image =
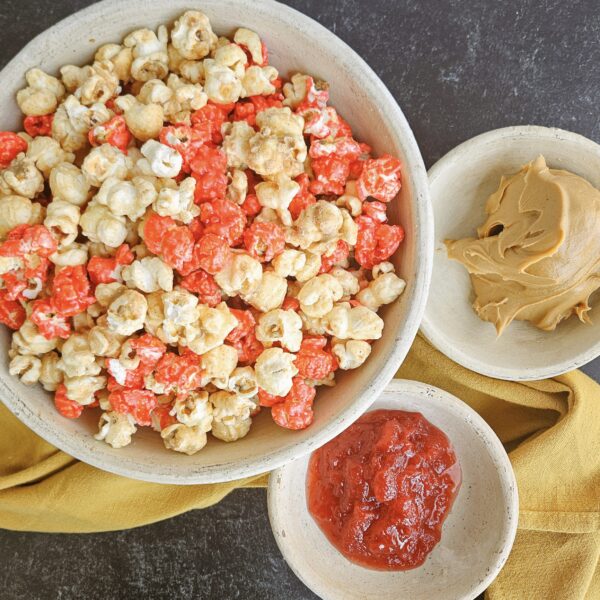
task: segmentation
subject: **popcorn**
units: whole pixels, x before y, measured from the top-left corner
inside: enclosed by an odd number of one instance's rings
[[[63,97],[65,93],[65,88],[59,80],[45,73],[37,68],[33,68],[26,73],[25,78],[28,86],[17,93],[17,103],[22,112],[28,116],[39,116],[51,114],[56,110],[58,103]]]
[[[83,72],[79,77],[78,85],[73,94],[83,105],[90,106],[96,103],[105,103],[120,91],[119,78],[114,71],[114,65],[110,62],[94,62],[91,66],[83,67]],[[61,73],[65,79],[65,67],[63,67]]]
[[[18,376],[23,384],[28,385],[33,385],[40,380],[41,372],[41,360],[35,356],[16,354],[11,360],[9,364],[9,374],[13,376]]]
[[[258,65],[264,65],[263,48],[262,43],[257,33],[246,28],[238,28],[234,35],[234,41],[235,43],[246,47],[250,53],[253,62]]]
[[[253,368],[249,366],[245,367],[236,367],[229,376],[227,383],[226,391],[229,391],[235,394],[239,397],[253,399],[258,392],[258,385],[255,373]]]
[[[236,44],[227,43],[217,49],[214,53],[214,59],[217,64],[230,68],[238,78],[243,79],[248,61],[245,53],[241,47]]]
[[[278,71],[272,66],[262,67],[254,65],[248,68],[241,79],[241,87],[242,85],[241,97],[246,97],[262,95],[269,95],[275,93],[276,89],[272,82],[278,77]]]
[[[147,302],[145,297],[137,291],[127,290],[122,293],[108,306],[107,319],[108,326],[112,331],[121,335],[130,335],[143,328],[147,310]]]
[[[238,101],[242,92],[242,83],[233,70],[225,66],[218,63],[212,59],[204,59],[204,73],[205,75],[204,88],[209,100],[218,104],[226,104]]]
[[[237,169],[233,169],[231,173],[231,180],[227,188],[227,198],[236,204],[241,205],[246,198],[248,189],[248,179],[244,171]]]
[[[37,326],[29,319],[26,319],[21,327],[13,335],[12,342],[17,352],[24,355],[39,355],[47,353],[57,348],[59,340],[58,338],[47,339],[39,333]]]
[[[207,436],[205,431],[200,427],[190,427],[181,423],[177,423],[169,426],[162,430],[161,434],[165,447],[168,449],[189,455],[193,455],[202,449],[207,444]]]
[[[212,380],[214,379],[227,380],[237,365],[238,359],[238,354],[236,349],[230,346],[225,345],[221,345],[210,350],[202,355],[202,362],[203,376]]]
[[[125,447],[131,443],[131,437],[136,431],[135,421],[131,415],[118,413],[113,411],[102,413],[99,422],[99,432],[93,437],[100,441],[104,441],[115,449]]]
[[[100,187],[103,182],[110,178],[124,179],[127,175],[130,167],[126,155],[112,145],[105,143],[100,146],[93,148],[84,160],[81,169],[84,174],[92,186]]]
[[[267,312],[259,317],[256,329],[256,336],[258,340],[268,347],[275,343],[279,343],[282,347],[291,352],[299,352],[302,339],[302,320],[296,312],[292,310],[273,309]]]
[[[377,311],[382,305],[388,304],[394,301],[401,295],[405,288],[406,282],[398,277],[392,272],[389,272],[381,274],[370,282],[368,286],[359,292],[356,297],[359,302],[373,311]]]
[[[292,218],[288,209],[289,205],[300,190],[299,184],[287,177],[280,177],[276,182],[272,181],[262,182],[256,185],[255,189],[257,197],[261,206],[274,209],[284,225],[292,225]]]
[[[123,268],[122,272],[122,276],[127,286],[133,289],[137,289],[145,293],[156,292],[160,290],[170,292],[173,288],[173,269],[157,257],[145,257],[140,260],[136,260],[130,265]]]
[[[18,225],[26,224],[31,225],[43,222],[44,215],[43,207],[37,203],[32,203],[30,199],[17,195],[8,195],[6,196],[0,196],[0,240],[4,240],[8,232]]]
[[[94,126],[108,121],[111,117],[111,113],[104,104],[98,103],[94,104],[90,107],[84,107],[74,95],[70,95],[57,109],[52,122],[52,137],[59,142],[62,148],[68,152],[75,152],[85,147],[88,143],[88,131]]]
[[[110,63],[114,73],[120,81],[126,82],[130,80],[131,76],[131,68],[133,60],[133,54],[131,48],[127,48],[119,44],[114,44],[110,43],[102,46],[98,49],[94,57],[96,62],[105,63]],[[63,83],[64,81],[64,75],[61,68],[61,74],[63,74]],[[72,89],[68,91],[74,91]]]
[[[87,335],[77,334],[72,334],[63,344],[61,350],[62,358],[58,361],[57,366],[67,377],[73,377],[87,375],[99,375],[101,368],[96,362],[96,358],[90,347]]]
[[[55,391],[62,382],[64,377],[63,372],[57,367],[60,358],[57,352],[52,351],[42,355],[40,368],[39,381],[45,390],[50,391]]]
[[[177,396],[170,414],[176,417],[178,422],[189,427],[197,427],[202,431],[207,432],[211,429],[213,417],[212,414],[212,405],[209,401],[209,396],[208,392],[202,391],[201,392],[193,391],[188,394],[184,394]]]
[[[204,58],[216,47],[217,41],[217,37],[213,32],[208,17],[203,13],[199,11],[187,11],[175,21],[171,34],[171,41],[174,47],[183,58],[187,59],[196,60]]]
[[[323,274],[312,278],[305,283],[301,289],[297,298],[300,303],[300,307],[305,314],[310,317],[323,317],[329,313],[333,308],[335,302],[343,296],[343,288],[337,279],[331,275],[327,274]]]
[[[198,306],[198,317],[197,321],[186,327],[184,338],[180,340],[181,344],[187,347],[195,353],[202,355],[222,344],[227,336],[237,326],[237,320],[229,310],[226,304],[222,302],[214,308],[202,305]]]
[[[89,330],[87,336],[89,348],[94,355],[102,357],[109,357],[114,358],[118,356],[122,345],[126,338],[122,335],[117,334],[105,325],[96,325]]]
[[[255,370],[258,386],[270,394],[280,396],[285,396],[291,390],[293,377],[298,373],[298,369],[294,366],[295,355],[285,352],[280,348],[269,348],[264,350],[256,360]]]
[[[165,26],[159,26],[157,34],[148,29],[136,30],[125,37],[123,43],[126,48],[131,48],[133,59],[131,66],[131,75],[135,80],[144,82],[153,79],[163,79],[168,74],[168,59],[167,48],[168,34]]]
[[[50,261],[58,267],[85,265],[88,261],[88,249],[86,245],[74,242],[65,247],[59,247],[55,253],[50,256]]]
[[[331,275],[336,278],[342,287],[343,291],[343,298],[350,297],[358,293],[360,289],[360,284],[358,279],[351,272],[344,268],[336,267],[329,271]]]
[[[245,121],[235,121],[234,123],[224,125],[223,131],[224,135],[223,148],[227,156],[227,163],[229,167],[240,169],[246,169],[248,166],[250,151],[250,140],[254,138],[256,131]]]
[[[83,233],[87,238],[93,242],[98,242],[113,248],[116,248],[125,242],[128,232],[125,217],[114,215],[107,207],[91,202],[81,216],[80,223]]]
[[[42,174],[36,167],[34,161],[23,153],[18,156],[11,164],[8,168],[0,172],[0,192],[5,195],[17,195],[32,199],[44,189],[44,179]]]
[[[99,190],[94,199],[94,202],[107,207],[113,215],[120,216],[127,216],[131,221],[135,221],[143,216],[147,207],[151,205],[155,200],[157,196],[157,192],[151,179],[147,177],[138,176],[129,181],[123,181],[116,177],[110,177],[104,180]]]
[[[250,294],[240,294],[247,303],[260,311],[265,312],[280,307],[285,298],[287,290],[287,280],[273,271],[265,271],[263,274],[259,284]]]
[[[229,296],[241,295],[249,298],[253,293],[257,291],[263,276],[262,267],[259,261],[244,253],[240,253],[233,255],[230,261],[215,276],[215,280],[222,290]]]
[[[368,342],[359,340],[335,340],[332,344],[332,351],[339,363],[339,368],[346,370],[354,369],[360,367],[367,359],[371,351],[371,347]]]
[[[141,150],[146,162],[140,161],[138,163],[142,162],[142,169],[149,174],[165,178],[172,178],[177,176],[181,169],[183,162],[181,155],[175,150],[154,140],[149,140],[142,146]]]
[[[326,327],[328,333],[338,338],[344,339],[365,340],[373,340],[381,338],[383,327],[383,321],[375,312],[364,306],[351,307],[350,303],[342,303],[337,305],[329,312],[325,315]]]
[[[73,244],[78,234],[79,229],[80,213],[79,207],[66,201],[58,199],[54,199],[47,207],[46,214],[43,224],[53,233],[54,237],[58,240],[59,248],[65,248]],[[87,249],[85,255],[87,259]]]
[[[130,96],[124,96],[116,101],[116,105],[123,110],[123,115],[128,128],[136,139],[145,142],[157,137],[162,129],[165,118],[164,109],[160,104],[149,102],[143,103]]]
[[[335,241],[341,238],[341,231],[344,225],[344,217],[343,213],[335,204],[320,199],[319,201],[305,208],[294,224],[293,229],[288,230],[286,237],[287,242],[302,249],[310,248],[314,244],[318,242]]]
[[[66,390],[66,397],[71,400],[83,406],[91,404],[95,401],[95,393],[105,388],[107,381],[106,377],[100,376],[85,375],[81,376],[71,377],[65,376],[64,383]]]
[[[44,178],[48,179],[55,167],[61,163],[68,164],[72,163],[75,159],[75,155],[62,149],[59,143],[51,137],[41,136],[37,136],[30,141],[27,149],[26,156],[28,159],[32,160],[37,170],[41,172]]]
[[[171,188],[165,187],[161,188],[156,199],[154,201],[152,207],[157,214],[164,217],[171,217],[185,224],[189,224],[193,219],[199,215],[200,211],[199,207],[194,202],[194,194],[196,182],[192,176],[181,181],[178,188]]]
[[[51,169],[49,180],[49,184],[54,198],[59,198],[80,207],[87,203],[90,196],[90,190],[91,186],[87,178],[78,167],[68,162],[61,162]]]
[[[98,284],[95,289],[94,294],[99,305],[106,308],[120,295],[128,289],[120,282],[113,282],[106,284]]]
[[[219,391],[210,395],[210,401],[213,406],[213,415],[212,432],[213,436],[227,442],[231,442],[241,438],[247,435],[252,421],[250,415],[251,410],[254,408],[254,404],[247,398],[241,397],[233,393],[224,391]]]

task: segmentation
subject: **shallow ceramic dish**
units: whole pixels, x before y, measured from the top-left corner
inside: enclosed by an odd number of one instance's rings
[[[340,377],[338,387],[320,391],[314,424],[302,432],[292,432],[278,428],[266,414],[257,417],[249,436],[230,445],[212,439],[203,451],[192,457],[165,451],[159,436],[148,430],[137,433],[131,446],[117,451],[93,438],[99,415],[90,414],[73,421],[61,417],[55,409],[49,395],[39,388],[26,388],[7,373],[7,356],[10,334],[4,327],[0,332],[0,342],[4,357],[0,362],[0,398],[24,422],[43,438],[72,455],[93,465],[125,476],[158,482],[185,484],[225,481],[268,471],[321,445],[337,434],[360,415],[381,392],[404,358],[415,336],[424,309],[431,271],[433,228],[425,167],[410,128],[392,96],[368,65],[342,41],[313,20],[284,5],[272,1],[206,0],[201,2],[146,0],[107,0],[91,6],[59,23],[32,41],[1,71],[0,126],[2,130],[20,128],[20,115],[14,100],[15,91],[25,86],[24,73],[34,65],[54,74],[64,64],[85,62],[91,59],[97,46],[107,42],[119,42],[128,32],[141,27],[153,28],[169,22],[191,7],[201,9],[209,16],[216,33],[230,34],[241,25],[257,31],[268,45],[272,63],[286,76],[298,71],[311,73],[330,82],[332,104],[348,119],[359,138],[371,144],[377,154],[385,152],[398,156],[403,162],[404,184],[400,195],[391,208],[392,221],[402,223],[406,230],[406,237],[396,263],[399,274],[407,280],[407,287],[401,299],[382,313],[386,323],[384,337],[375,344],[370,360],[360,369]]]
[[[531,380],[551,377],[579,367],[600,355],[600,300],[592,297],[591,326],[573,317],[559,324],[554,332],[544,332],[525,322],[513,321],[498,339],[493,325],[480,319],[472,308],[473,296],[469,274],[461,264],[447,257],[444,240],[475,236],[476,228],[485,221],[484,205],[489,195],[497,189],[502,175],[516,172],[524,164],[543,154],[551,168],[565,169],[583,177],[600,189],[600,145],[577,134],[558,129],[532,126],[519,126],[490,131],[461,144],[438,161],[429,171],[430,186],[435,223],[435,249],[431,289],[421,328],[424,334],[434,346],[456,362],[473,371],[497,378],[511,380]]]
[[[518,497],[515,479],[509,459],[499,439],[481,417],[467,405],[447,392],[419,382],[393,379],[371,409],[394,409],[420,412],[429,420],[447,434],[455,449],[461,465],[463,481],[452,509],[443,527],[441,540],[421,567],[403,572],[377,571],[366,569],[349,562],[332,546],[313,520],[306,507],[306,477],[309,457],[304,457],[285,466],[271,474],[268,492],[268,506],[271,525],[278,545],[287,562],[301,580],[324,600],[428,600],[439,597],[445,600],[473,599],[490,585],[506,561],[514,541],[518,517]]]

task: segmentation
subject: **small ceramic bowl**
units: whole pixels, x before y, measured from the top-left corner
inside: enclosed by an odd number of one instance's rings
[[[401,298],[381,311],[386,326],[382,338],[375,343],[369,360],[359,369],[341,374],[336,388],[321,389],[316,403],[314,424],[302,431],[292,432],[276,425],[266,410],[255,419],[249,435],[233,444],[211,439],[203,450],[192,457],[165,450],[160,436],[146,428],[140,429],[129,446],[117,450],[94,439],[99,415],[93,409],[75,420],[64,419],[55,409],[51,395],[37,386],[28,388],[8,373],[9,330],[0,327],[0,397],[10,410],[41,437],[71,455],[93,465],[124,476],[162,483],[190,484],[226,481],[269,471],[327,442],[363,413],[391,379],[407,353],[416,334],[425,307],[433,252],[433,225],[426,172],[416,141],[400,107],[375,73],[349,46],[317,22],[285,5],[269,0],[205,0],[196,3],[185,0],[104,0],[66,18],[31,41],[1,72],[0,105],[0,130],[18,130],[23,120],[15,101],[16,91],[25,86],[24,73],[35,66],[54,74],[65,64],[82,64],[92,60],[95,50],[104,43],[121,41],[125,35],[138,28],[155,28],[171,22],[191,7],[206,12],[216,33],[231,35],[240,25],[256,31],[267,45],[271,62],[285,78],[297,72],[310,73],[331,83],[331,103],[348,119],[358,138],[372,145],[376,154],[389,153],[399,157],[403,164],[403,188],[390,207],[391,222],[403,224],[407,236],[394,259],[398,274],[408,282]]]
[[[476,236],[476,228],[485,221],[484,205],[489,195],[497,189],[502,175],[514,173],[524,164],[543,154],[550,167],[571,171],[589,181],[594,186],[600,189],[600,145],[577,134],[558,129],[533,126],[520,126],[494,130],[478,136],[458,146],[437,162],[429,171],[429,177],[435,224],[435,245],[432,283],[421,330],[433,345],[456,362],[471,370],[500,379],[513,380],[531,380],[551,377],[579,367],[600,355],[600,300],[592,297],[591,324],[584,324],[574,317],[560,323],[554,332],[545,332],[526,322],[513,321],[498,338],[493,324],[479,319],[471,305],[474,298],[469,276],[465,267],[447,256],[444,240]]]
[[[306,482],[309,457],[300,458],[271,474],[268,492],[269,517],[275,538],[286,561],[300,579],[324,600],[428,600],[439,597],[445,600],[473,599],[490,585],[506,561],[515,537],[518,515],[518,495],[513,471],[506,452],[496,435],[480,416],[467,405],[447,392],[419,382],[393,379],[371,409],[395,409],[418,412],[447,434],[454,447],[462,469],[463,481],[451,511],[443,526],[442,538],[421,567],[401,572],[368,570],[347,560],[330,543],[309,514],[306,503]]]

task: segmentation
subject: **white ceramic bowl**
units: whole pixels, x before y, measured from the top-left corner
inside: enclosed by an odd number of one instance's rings
[[[434,263],[430,293],[421,327],[423,333],[433,345],[456,362],[471,370],[500,379],[515,380],[531,380],[551,377],[579,367],[600,355],[600,301],[592,302],[591,325],[585,324],[573,317],[559,324],[554,332],[543,332],[527,322],[513,321],[498,339],[493,324],[481,320],[472,308],[473,296],[469,274],[461,264],[448,258],[443,240],[475,236],[476,228],[485,221],[484,205],[489,195],[497,189],[502,175],[516,172],[524,164],[543,154],[549,166],[574,172],[600,189],[600,145],[577,134],[558,129],[533,126],[520,126],[494,130],[478,136],[458,146],[437,162],[429,171],[430,188],[435,222],[435,240]]]
[[[481,417],[467,405],[447,392],[419,382],[393,379],[371,409],[393,409],[419,412],[447,435],[455,449],[462,469],[463,481],[451,511],[443,526],[441,541],[433,550],[421,567],[402,572],[368,570],[347,560],[330,543],[309,514],[306,504],[306,480],[309,457],[304,457],[281,468],[271,474],[268,492],[269,517],[276,541],[286,561],[300,579],[324,600],[429,600],[433,598],[448,600],[465,600],[474,598],[489,586],[504,564],[510,552],[516,532],[518,516],[518,497],[515,479],[509,459],[499,439]]]
[[[341,40],[313,20],[290,8],[272,1],[214,0],[192,3],[187,0],[105,0],[62,21],[33,40],[0,73],[0,129],[20,128],[20,116],[14,100],[15,92],[24,86],[24,72],[34,65],[54,74],[62,64],[89,62],[100,43],[118,42],[129,32],[140,27],[154,28],[173,19],[193,5],[207,13],[217,33],[230,34],[240,25],[256,30],[267,43],[272,63],[285,75],[299,71],[311,73],[331,83],[331,101],[350,122],[358,138],[372,145],[376,153],[388,152],[399,157],[404,165],[404,187],[391,208],[391,220],[405,225],[406,237],[396,261],[399,274],[409,282],[401,299],[383,311],[386,326],[383,338],[376,343],[369,361],[361,369],[340,376],[338,387],[320,390],[313,426],[301,432],[289,432],[274,425],[268,414],[259,415],[246,439],[230,444],[211,439],[207,447],[193,457],[166,451],[158,435],[146,429],[138,432],[130,446],[117,451],[93,439],[98,415],[92,410],[79,420],[65,420],[55,410],[48,394],[37,388],[27,388],[7,373],[8,330],[1,328],[0,341],[5,358],[0,363],[0,398],[19,418],[43,438],[72,455],[97,467],[130,477],[158,482],[186,484],[224,481],[268,471],[323,444],[354,421],[381,392],[404,358],[415,336],[424,309],[431,271],[433,228],[425,168],[413,135],[402,112],[385,86],[363,60]]]

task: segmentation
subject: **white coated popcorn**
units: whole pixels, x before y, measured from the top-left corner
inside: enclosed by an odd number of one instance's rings
[[[161,290],[169,292],[173,289],[173,269],[157,257],[145,257],[140,260],[136,260],[130,265],[123,267],[122,272],[122,277],[127,286],[134,289],[138,289],[145,293],[155,292]]]
[[[188,347],[197,354],[202,355],[222,344],[229,333],[237,326],[238,322],[225,303],[223,302],[213,308],[203,305],[198,306],[198,318],[196,322],[186,327],[185,337],[179,342]]]
[[[360,288],[360,284],[358,280],[351,272],[344,268],[334,267],[329,273],[338,280],[343,289],[343,297],[353,296],[359,292]]]
[[[104,180],[99,190],[94,199],[95,203],[107,206],[112,214],[119,216],[127,216],[130,220],[135,221],[143,216],[147,207],[151,205],[157,197],[157,193],[151,178],[141,176],[137,176],[130,181],[124,181],[115,177],[110,177]]]
[[[65,94],[65,89],[62,83],[57,79],[45,73],[37,68],[33,68],[26,73],[25,78],[28,85],[29,86],[17,92],[17,103],[24,114],[30,116],[41,116],[51,114],[56,110],[58,103]]]
[[[183,162],[181,155],[175,150],[154,140],[149,140],[142,146],[141,151],[147,162],[143,164],[142,169],[150,171],[147,173],[163,178],[173,178],[177,176],[181,169]]]
[[[127,48],[119,44],[108,43],[102,46],[97,50],[94,58],[96,62],[111,63],[114,72],[120,81],[127,82],[131,79],[131,68],[133,60],[133,54],[131,48]],[[64,73],[63,75],[63,83],[64,81]],[[74,91],[72,89],[68,91]]]
[[[159,215],[165,217],[171,217],[185,224],[189,224],[199,214],[200,210],[198,206],[194,202],[194,194],[196,183],[195,178],[189,177],[182,181],[177,188],[172,188],[162,187],[157,197],[153,204],[153,210]]]
[[[228,378],[226,390],[236,394],[237,396],[247,398],[253,398],[258,392],[258,384],[256,379],[256,375],[253,368],[249,366],[244,367],[236,367]]]
[[[197,314],[198,299],[195,295],[183,289],[176,289],[162,295],[163,308],[165,319],[172,322],[175,325],[187,325],[192,323],[196,320],[198,313]]]
[[[110,119],[112,114],[103,103],[97,103],[89,107],[83,106],[74,95],[70,95],[57,109],[52,124],[52,137],[57,140],[65,151],[76,152],[88,145],[88,132],[93,126],[104,123]]]
[[[343,288],[337,279],[331,275],[327,274],[321,274],[311,279],[304,284],[297,297],[302,311],[310,317],[323,317],[332,310],[334,303],[343,296]]]
[[[39,381],[46,391],[55,391],[62,382],[64,377],[63,372],[57,367],[60,358],[57,352],[52,351],[42,355],[41,360],[41,365],[39,379]]]
[[[123,335],[130,335],[143,328],[147,310],[147,302],[145,297],[137,291],[131,290],[126,290],[115,299],[108,308],[107,317],[107,322],[110,329],[114,332]]]
[[[280,343],[282,347],[291,352],[298,352],[300,348],[302,339],[302,320],[298,314],[292,310],[275,309],[267,312],[259,317],[256,329],[256,336],[258,340],[268,347],[275,343]]]
[[[300,282],[305,282],[317,275],[321,266],[321,258],[317,255],[307,251],[296,250],[291,248],[287,248],[272,260],[272,265],[276,273],[283,277],[293,277]]]
[[[44,217],[43,208],[39,203],[33,203],[30,199],[17,195],[10,195],[6,196],[0,196],[0,240],[4,240],[9,231],[18,225],[25,224],[33,225],[37,223],[41,223]]]
[[[90,350],[97,356],[106,357],[114,357],[118,356],[122,345],[125,340],[125,337],[114,332],[107,325],[96,325],[91,328],[87,334],[88,342]]]
[[[262,182],[256,185],[255,192],[258,200],[261,206],[274,209],[283,223],[288,226],[292,224],[292,219],[288,209],[289,205],[300,189],[300,185],[288,177],[280,177],[275,181]]]
[[[98,284],[95,289],[94,294],[99,305],[105,308],[107,307],[119,296],[127,290],[126,286],[119,282],[112,282],[105,284]]]
[[[80,211],[79,207],[66,201],[59,199],[54,199],[47,207],[46,212],[46,216],[43,223],[52,233],[59,243],[59,248],[68,248],[76,239],[79,231]],[[87,250],[84,255],[87,257]]]
[[[262,67],[255,65],[247,68],[241,80],[242,90],[241,97],[247,97],[261,95],[269,95],[275,93],[276,89],[272,82],[278,77],[278,71],[272,66]]]
[[[202,431],[206,432],[210,431],[213,419],[212,414],[212,405],[209,401],[209,394],[205,391],[193,391],[187,394],[178,395],[174,403],[170,414],[176,417],[179,422],[189,427],[199,427]]]
[[[254,408],[254,404],[250,399],[238,396],[233,393],[225,391],[219,391],[210,395],[210,401],[213,406],[213,412],[212,435],[217,438],[227,442],[235,441],[245,436],[248,432],[250,428],[251,422],[250,412]]]
[[[57,365],[64,373],[67,377],[74,377],[86,375],[99,375],[101,368],[97,363],[96,358],[90,347],[87,335],[79,334],[72,334],[69,338],[64,341],[61,350],[61,358]]]
[[[28,385],[33,385],[39,381],[41,373],[41,360],[35,356],[17,354],[10,360],[9,367],[9,373],[13,376],[18,376],[23,384]]]
[[[67,162],[61,162],[51,170],[49,178],[49,184],[54,198],[59,198],[80,207],[87,203],[90,197],[90,184],[87,178],[77,166]]]
[[[239,79],[243,78],[246,70],[246,66],[248,62],[247,56],[242,48],[236,44],[228,43],[217,49],[214,53],[214,58],[215,62],[231,69]]]
[[[259,261],[244,253],[236,253],[215,276],[215,280],[224,292],[229,296],[241,295],[245,297],[250,297],[259,288],[263,275],[262,265]]]
[[[132,416],[128,414],[123,414],[112,411],[101,414],[99,422],[99,432],[93,437],[100,441],[104,441],[115,449],[124,447],[130,444],[132,435],[136,432],[135,422]]]
[[[57,249],[57,251],[50,256],[50,261],[58,267],[84,265],[88,262],[88,250],[87,245],[74,242],[69,245],[69,246]]]
[[[237,365],[238,359],[238,353],[236,349],[227,345],[220,345],[203,354],[202,357],[202,364],[203,376],[209,379],[218,379],[227,380]]]
[[[240,28],[236,30],[233,38],[235,43],[246,47],[250,53],[253,62],[258,65],[263,65],[264,63],[262,43],[257,33],[246,28]]]
[[[139,101],[140,97],[137,98],[131,95],[120,96],[115,100],[115,104],[123,113],[126,125],[135,138],[144,142],[153,138],[158,137],[163,126],[164,120],[164,108],[159,104],[148,101],[146,102]],[[164,88],[168,90],[163,82],[159,80],[150,80],[157,81]],[[150,85],[151,81],[143,85],[145,86]]]
[[[85,158],[81,168],[84,174],[92,186],[100,187],[103,182],[110,178],[124,179],[127,175],[130,167],[127,156],[118,149],[110,144],[106,143],[100,146],[93,148]]]
[[[286,242],[302,249],[307,249],[317,242],[330,241],[338,242],[336,241],[341,238],[341,231],[344,224],[344,219],[343,212],[334,204],[325,200],[320,200],[304,209],[294,224],[293,229],[289,229],[286,233]]]
[[[36,167],[43,175],[47,179],[54,168],[61,163],[69,164],[74,161],[75,155],[62,149],[59,143],[51,137],[42,136],[38,136],[30,140],[26,154],[26,157],[33,161]]]
[[[131,66],[131,75],[135,80],[144,82],[153,79],[163,79],[168,74],[168,58],[167,47],[168,35],[166,27],[161,25],[156,33],[148,29],[143,29],[137,30],[129,34],[123,41],[124,46],[132,49],[133,60]]]
[[[91,242],[98,242],[113,248],[116,248],[125,242],[128,232],[128,230],[125,217],[115,215],[105,206],[91,202],[81,216],[80,223],[83,233]]]
[[[0,172],[0,192],[4,195],[17,195],[32,199],[44,189],[44,178],[41,172],[37,168],[33,160],[26,157],[25,153],[21,153],[12,162],[9,167]]]
[[[278,396],[286,396],[292,387],[292,379],[299,372],[294,363],[295,355],[285,352],[280,348],[267,348],[259,356],[254,367],[258,384],[260,388],[271,394]]]
[[[58,338],[47,339],[39,333],[37,326],[29,319],[26,319],[21,327],[13,335],[12,342],[17,351],[21,354],[39,355],[44,354],[53,350],[58,346]]]
[[[332,344],[332,351],[339,363],[339,367],[343,370],[348,370],[360,367],[366,360],[370,354],[371,350],[371,346],[368,342],[360,340],[334,340]]]
[[[90,106],[96,103],[105,103],[120,92],[119,78],[115,72],[114,65],[109,62],[95,62],[90,66],[86,66],[82,68],[79,75],[78,88],[72,93],[83,105]],[[61,72],[64,76],[65,67],[62,67]]]
[[[168,449],[189,455],[193,455],[202,449],[207,444],[207,433],[200,427],[190,427],[181,423],[177,423],[169,426],[162,430],[161,434],[165,447]]]
[[[180,78],[174,74],[168,76],[167,85],[172,91],[172,98],[163,106],[166,119],[171,122],[184,123],[188,124],[190,121],[191,113],[202,108],[207,104],[208,96],[201,85],[188,82]]]
[[[212,30],[208,17],[203,12],[190,10],[186,12],[175,21],[171,34],[171,41],[173,46],[182,57],[189,60],[197,60],[205,57],[217,46],[217,37]]]
[[[248,179],[246,173],[239,169],[233,169],[230,174],[231,180],[227,188],[227,198],[236,204],[241,205],[246,198],[248,189]]]
[[[406,282],[391,272],[381,274],[369,283],[369,285],[358,293],[356,297],[359,302],[373,311],[377,311],[382,305],[389,304],[397,299],[405,289]]]
[[[246,169],[248,166],[250,151],[250,141],[256,134],[255,130],[244,120],[240,120],[229,124],[224,124],[222,132],[224,136],[222,148],[227,156],[227,163],[230,168],[242,169]]]
[[[85,376],[68,377],[66,375],[63,382],[66,389],[66,397],[71,400],[83,406],[91,404],[95,401],[95,393],[105,388],[107,383],[106,377],[99,375],[95,376],[91,375],[83,375]]]
[[[364,306],[351,307],[350,303],[342,303],[335,306],[325,317],[327,331],[329,334],[341,339],[370,340],[379,339],[382,334],[384,324],[382,319],[372,310]]]
[[[242,294],[243,299],[249,304],[263,313],[281,306],[286,296],[287,288],[287,280],[273,271],[264,271],[263,275],[257,288],[250,294]]]
[[[238,101],[242,92],[242,83],[233,70],[225,66],[218,63],[212,59],[205,59],[204,64],[205,79],[204,84],[204,88],[209,100],[219,104],[226,104]]]

